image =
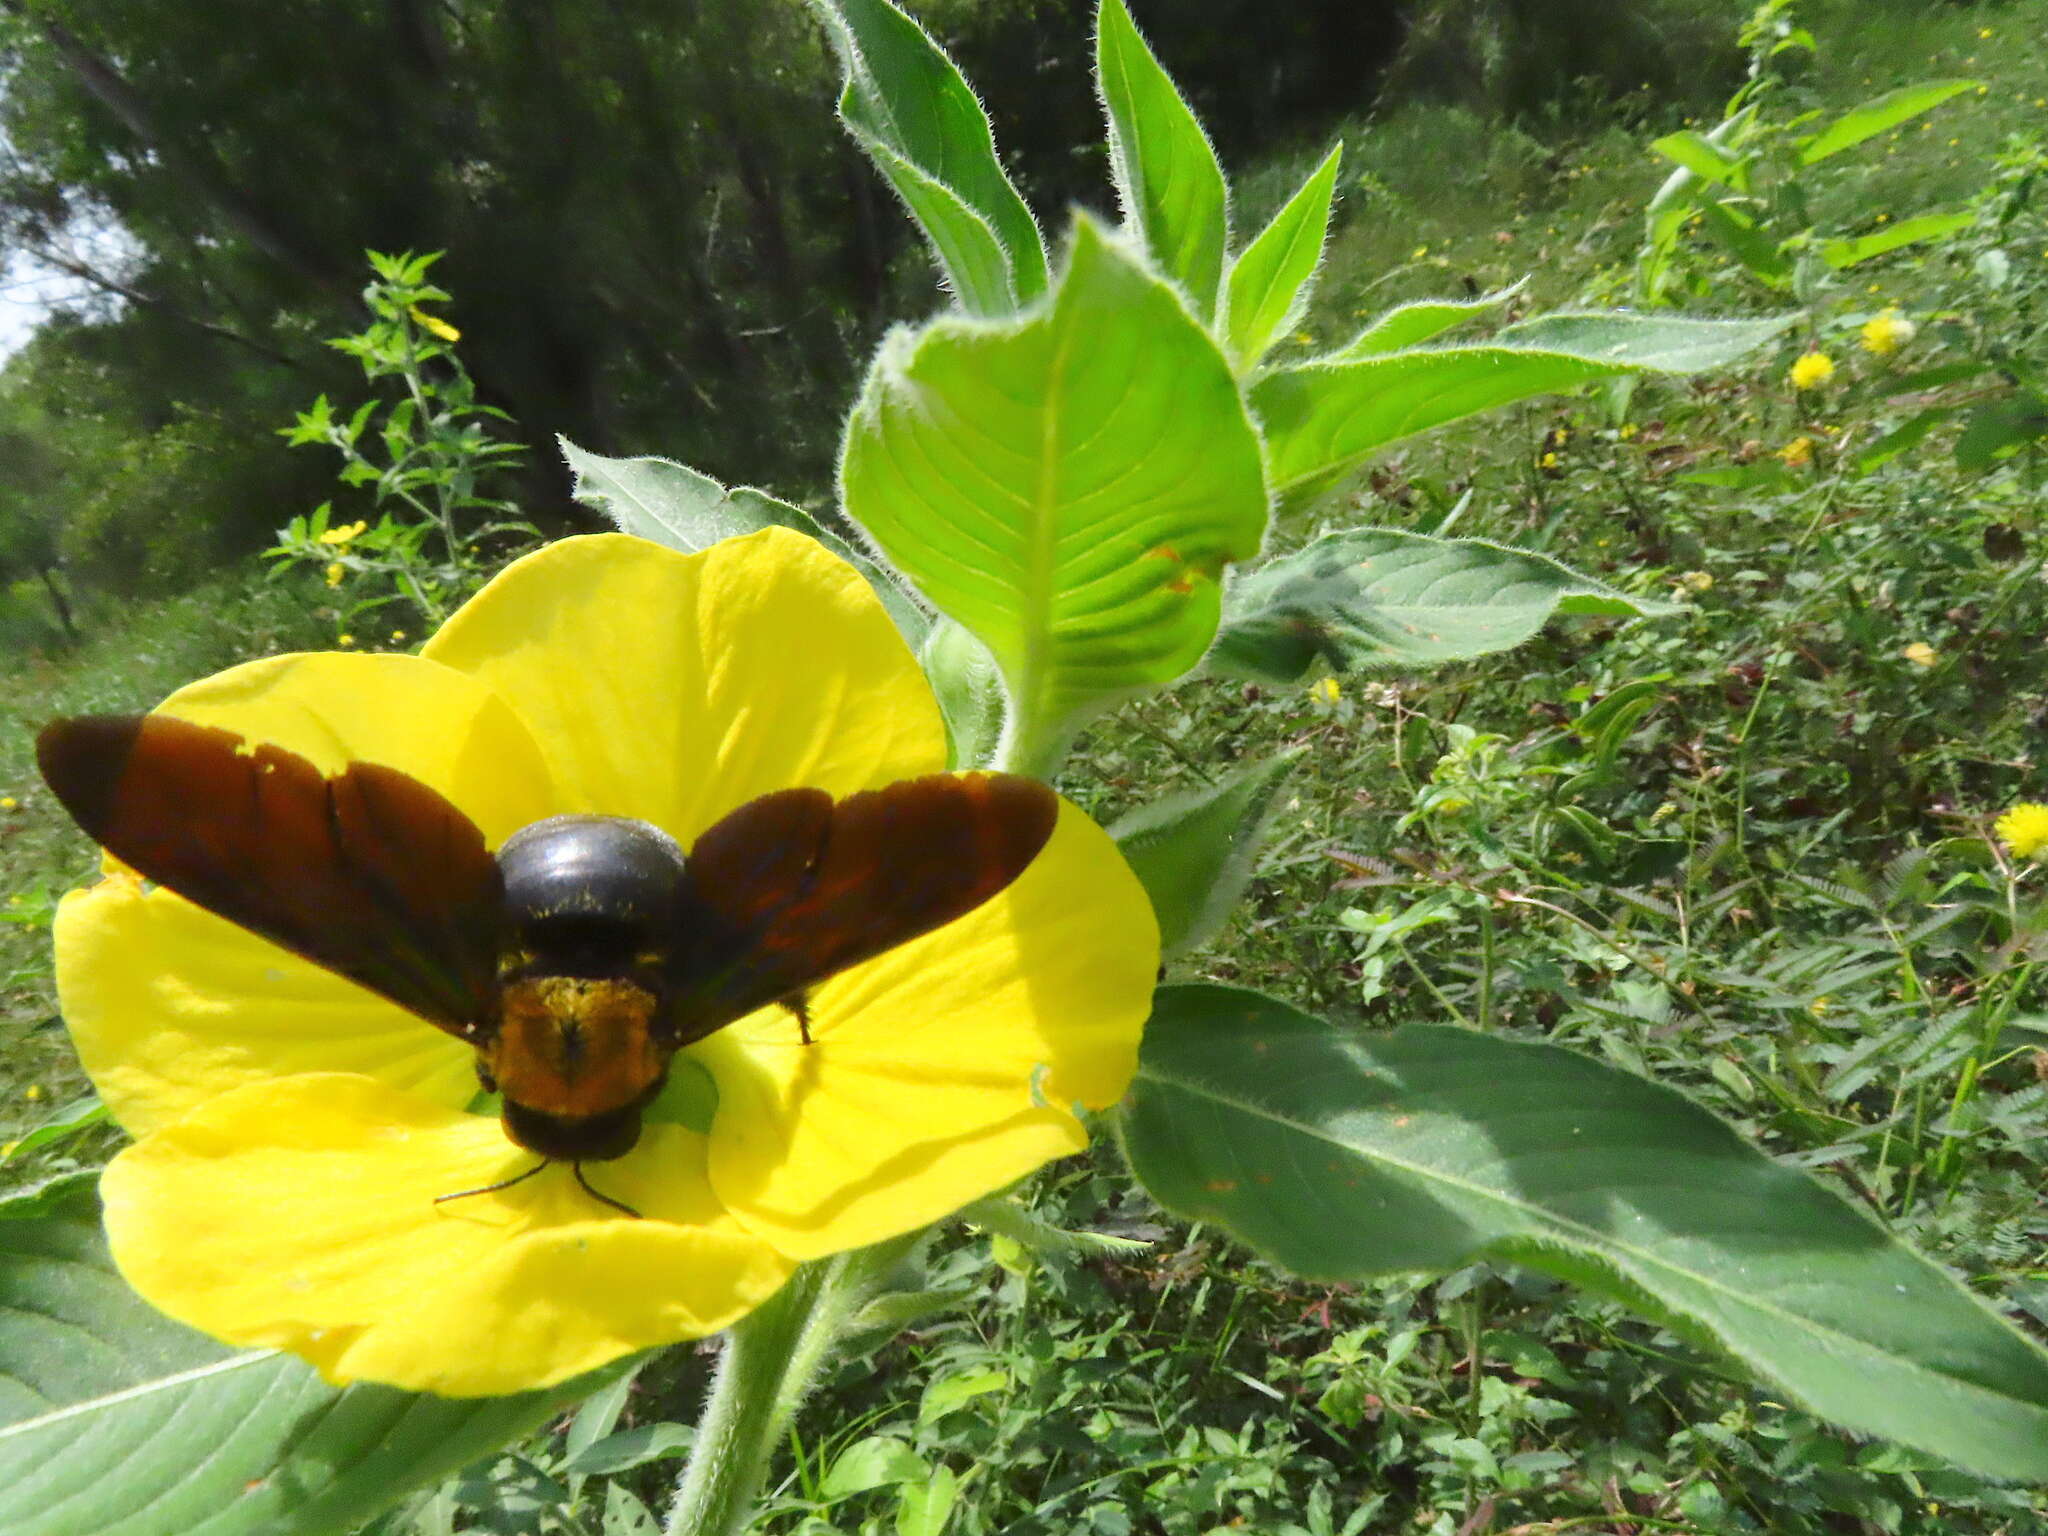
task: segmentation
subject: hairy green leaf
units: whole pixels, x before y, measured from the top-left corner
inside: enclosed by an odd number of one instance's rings
[[[948,765],[954,768],[985,766],[991,761],[999,743],[1005,716],[1003,687],[1000,674],[986,647],[958,623],[943,616],[932,625],[919,654],[920,664],[940,706],[949,741]]]
[[[885,341],[849,423],[841,473],[845,508],[924,596],[985,644],[1005,679],[1011,714],[1003,759],[1011,766],[1035,767],[1061,731],[1122,697],[1169,682],[1196,665],[1216,631],[1223,565],[1256,554],[1268,514],[1257,439],[1224,356],[1167,283],[1084,218],[1051,303],[1006,325],[943,318]]]
[[[986,113],[955,65],[917,23],[887,0],[814,0],[841,57],[847,78],[839,107],[843,121],[903,199],[932,242],[955,294],[970,314],[1006,315],[1044,290],[1048,278],[1043,241],[1034,218],[1001,167]]]
[[[1226,330],[1229,347],[1243,368],[1256,364],[1277,337],[1291,326],[1305,308],[1315,272],[1321,259],[1342,152],[1342,142],[1335,146],[1264,229],[1234,261],[1229,270]]]
[[[1340,671],[1372,666],[1424,666],[1507,650],[1528,640],[1554,616],[1645,617],[1675,613],[1675,605],[1621,592],[1545,556],[1475,539],[1446,539],[1394,530],[1358,529],[1330,534],[1240,580],[1230,593],[1222,630],[1206,665],[1215,673],[1278,682],[1297,681],[1319,660]]]
[[[1250,879],[1266,821],[1297,754],[1289,753],[1250,766],[1213,785],[1163,798],[1127,814],[1107,828],[1149,895],[1161,930],[1162,957],[1171,958],[1203,945],[1218,932]]]
[[[1780,333],[1793,318],[1723,322],[1617,313],[1550,315],[1509,328],[1487,345],[1396,352],[1354,361],[1314,361],[1267,374],[1251,388],[1252,405],[1266,427],[1272,476],[1282,492],[1311,489],[1360,464],[1373,453],[1395,441],[1525,398],[1607,378],[1642,372],[1688,372],[1725,366]]]
[[[1226,181],[1213,149],[1196,117],[1134,25],[1123,0],[1101,0],[1097,38],[1097,83],[1107,115],[1111,169],[1127,223],[1140,231],[1147,249],[1161,270],[1181,286],[1204,323],[1214,321],[1228,238]]]
[[[721,540],[745,535],[770,526],[788,527],[815,539],[859,570],[880,597],[900,631],[913,646],[922,642],[931,619],[890,573],[847,540],[823,527],[805,510],[750,486],[728,489],[703,473],[661,457],[607,458],[579,448],[565,438],[557,438],[574,478],[572,493],[577,500],[612,519],[622,531],[686,553],[696,553]]]
[[[1324,363],[1354,360],[1421,346],[1438,336],[1500,306],[1523,292],[1525,281],[1474,300],[1423,300],[1402,304],[1376,318],[1358,336],[1337,351],[1316,360]]]
[[[1409,1025],[1390,1035],[1343,1029],[1251,991],[1194,984],[1161,988],[1122,1120],[1133,1168],[1162,1205],[1219,1224],[1288,1270],[1320,1280],[1451,1269],[1485,1256],[1544,1270],[1615,1296],[1695,1339],[1712,1343],[1815,1412],[1862,1432],[1881,1434],[1999,1477],[2048,1479],[2048,1357],[1950,1277],[1808,1174],[1774,1161],[1678,1092],[1552,1045],[1506,1041],[1448,1026]]]
[[[76,1180],[52,1194],[0,1204],[0,1531],[26,1536],[339,1536],[423,1487],[534,1429],[599,1384],[594,1377],[515,1397],[453,1400],[370,1386],[333,1389],[293,1356],[235,1351],[161,1316],[127,1288],[107,1255],[90,1181]]]

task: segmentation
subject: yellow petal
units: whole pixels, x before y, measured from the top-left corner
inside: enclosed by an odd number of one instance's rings
[[[690,1049],[718,1081],[719,1107],[711,1132],[710,1173],[717,1194],[745,1226],[796,1259],[863,1245],[926,1224],[1086,1143],[1086,1134],[1069,1106],[1105,1107],[1120,1098],[1130,1080],[1159,962],[1159,935],[1147,897],[1106,833],[1066,804],[1049,846],[1008,891],[954,923],[826,983],[813,994],[813,1045],[804,1046],[787,1012],[767,1008]]]
[[[687,556],[623,534],[566,539],[513,564],[447,623],[422,651],[426,657],[474,675],[518,708],[574,803],[562,808],[647,819],[686,842],[726,812],[770,790],[812,785],[842,795],[944,768],[946,739],[937,707],[910,652],[864,579],[810,538],[776,527]]]
[[[570,1166],[554,1165],[514,1188],[437,1205],[433,1198],[510,1177],[535,1160],[506,1141],[495,1121],[435,1106],[362,1078],[327,1074],[252,1085],[211,1101],[185,1120],[152,1133],[115,1160],[102,1179],[110,1246],[125,1278],[167,1314],[237,1345],[286,1349],[307,1358],[333,1383],[363,1380],[454,1396],[503,1394],[549,1385],[641,1349],[708,1334],[728,1325],[776,1291],[791,1265],[720,1213],[703,1176],[703,1139],[679,1127],[653,1124],[628,1158],[584,1168],[593,1186],[638,1208],[643,1220],[609,1211],[576,1186]]]
[[[56,975],[65,1016],[83,1065],[117,1122],[138,1135],[180,1118],[212,1096],[256,1080],[305,1072],[360,1072],[450,1107],[460,1107],[475,1095],[474,1050],[396,1005],[201,910],[162,888],[147,890],[133,875],[118,873],[63,899],[55,923]]]
[[[167,698],[156,712],[285,747],[332,775],[361,760],[402,770],[447,797],[477,823],[492,847],[526,824],[568,808],[550,779],[540,748],[515,710],[476,679],[417,655],[301,653],[244,664],[187,686]],[[559,665],[573,675],[577,662],[565,657]]]
[[[457,1107],[475,1092],[470,1049],[395,1005],[183,901],[117,870],[97,886],[66,897],[56,921],[56,970],[66,1018],[84,1065],[117,1120],[138,1134],[182,1116],[205,1098],[254,1079],[316,1071],[362,1072]],[[251,663],[200,681],[171,696],[162,711],[301,753],[331,773],[359,759],[395,766],[447,794],[495,841],[556,808],[545,765],[525,728],[500,700],[468,676],[412,657],[310,654]]]

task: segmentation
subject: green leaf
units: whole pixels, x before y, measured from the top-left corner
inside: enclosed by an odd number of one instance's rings
[[[58,1110],[52,1116],[0,1151],[0,1165],[42,1148],[67,1139],[109,1118],[108,1112],[97,1096],[89,1094]]]
[[[915,21],[886,0],[815,0],[841,58],[847,79],[840,103],[841,119],[902,197],[932,243],[955,294],[970,314],[1006,315],[1044,290],[1048,274],[1042,237],[1032,215],[1001,167],[986,113],[955,65]]]
[[[1650,148],[1699,177],[1716,184],[1739,190],[1740,171],[1746,157],[1733,155],[1704,135],[1692,130],[1683,130],[1652,141]]]
[[[1476,539],[1445,539],[1393,530],[1357,529],[1325,535],[1297,553],[1273,561],[1235,585],[1208,669],[1219,674],[1283,683],[1298,680],[1320,659],[1340,671],[1372,666],[1427,666],[1511,649],[1535,635],[1553,616],[1648,617],[1680,612],[1674,604],[1629,594],[1574,572],[1553,558]]]
[[[1853,461],[1857,473],[1869,473],[1912,449],[1944,421],[1956,414],[1958,407],[1938,406],[1921,411],[1857,452]]]
[[[1417,347],[1458,326],[1506,303],[1524,290],[1526,280],[1471,301],[1427,300],[1402,304],[1378,317],[1348,344],[1316,361],[1326,363],[1348,361]]]
[[[1946,80],[1926,82],[1885,93],[1848,111],[1823,130],[1804,141],[1800,149],[1801,163],[1811,165],[1856,145],[1977,86],[1976,80]]]
[[[919,654],[920,664],[940,706],[949,739],[948,765],[954,769],[984,766],[992,760],[1000,740],[1005,716],[1003,685],[1000,674],[986,647],[958,623],[942,617],[932,625]]]
[[[1755,321],[1714,321],[1610,313],[1552,315],[1511,327],[1487,345],[1404,351],[1352,361],[1315,361],[1267,374],[1252,386],[1251,401],[1266,428],[1271,474],[1282,492],[1314,489],[1393,442],[1522,399],[1606,378],[1645,372],[1681,373],[1726,366],[1781,332],[1795,317]]]
[[[1690,1337],[1714,1344],[1815,1412],[1861,1432],[1883,1435],[1992,1475],[2035,1482],[2048,1478],[2048,1357],[1950,1277],[1809,1175],[1773,1160],[1678,1092],[1552,1045],[1506,1041],[1446,1026],[1409,1025],[1390,1035],[1342,1029],[1250,991],[1199,984],[1161,988],[1122,1126],[1135,1172],[1164,1206],[1221,1225],[1288,1270],[1319,1280],[1450,1269],[1487,1257],[1543,1270],[1618,1297]]]
[[[589,452],[558,436],[558,443],[573,475],[573,498],[610,518],[622,531],[686,553],[696,553],[723,539],[743,536],[770,526],[788,527],[817,540],[857,569],[876,591],[897,627],[914,646],[923,640],[931,619],[890,573],[844,538],[824,528],[805,510],[750,486],[729,489],[700,472],[662,457],[609,458]]]
[[[906,1485],[901,1489],[895,1524],[896,1536],[942,1536],[957,1498],[959,1489],[958,1477],[948,1468],[940,1465],[932,1474],[929,1480],[921,1485]]]
[[[1229,268],[1226,332],[1230,349],[1243,368],[1254,365],[1276,339],[1294,323],[1304,309],[1325,242],[1343,144],[1339,143]]]
[[[837,1456],[820,1483],[820,1497],[827,1500],[838,1499],[892,1484],[923,1481],[928,1473],[927,1464],[908,1443],[896,1437],[876,1435],[854,1442]]]
[[[999,1366],[979,1370],[958,1372],[930,1380],[922,1395],[918,1416],[920,1424],[929,1423],[980,1397],[1008,1390],[1011,1385],[1010,1374]]]
[[[1097,38],[1097,83],[1107,115],[1111,169],[1126,221],[1141,232],[1146,248],[1162,271],[1182,287],[1205,324],[1214,321],[1228,239],[1226,183],[1214,150],[1195,116],[1134,25],[1123,0],[1101,0]]]
[[[659,1422],[612,1433],[575,1452],[556,1470],[563,1476],[599,1475],[622,1471],[661,1459],[679,1457],[687,1452],[695,1440],[695,1430],[690,1426],[673,1422]]]
[[[712,478],[672,460],[654,456],[610,458],[594,454],[559,436],[557,441],[574,478],[572,494],[576,500],[610,518],[620,530],[686,553],[695,553],[725,539],[743,536],[769,526],[789,527],[821,541],[829,539],[823,528],[804,510],[750,487],[730,490]]]
[[[270,1352],[236,1352],[159,1315],[122,1282],[106,1253],[90,1181],[74,1180],[41,1195],[0,1205],[0,1529],[12,1536],[338,1536],[423,1487],[530,1432],[601,1383],[594,1377],[515,1397],[452,1400],[369,1386],[330,1388],[301,1360]]]
[[[1943,214],[1931,214],[1899,221],[1873,234],[1861,237],[1828,240],[1821,247],[1821,256],[1834,269],[1843,270],[1900,248],[1944,237],[1970,226],[1976,216],[1965,211]]]
[[[1800,318],[1794,314],[1758,320],[1710,320],[1643,315],[1622,311],[1553,312],[1503,328],[1491,341],[1494,346],[1538,350],[1594,360],[1630,370],[1663,373],[1691,373],[1729,367],[1783,332]]]
[[[1965,427],[1954,446],[1954,458],[1959,470],[1978,472],[2027,445],[2048,436],[2048,405],[2023,395],[2010,400],[1979,405],[1968,414]]]
[[[1211,786],[1166,797],[1124,816],[1107,828],[1149,895],[1161,930],[1162,957],[1169,959],[1201,946],[1218,932],[1249,881],[1266,822],[1298,753],[1289,753],[1249,766]]]
[[[1769,287],[1782,291],[1791,285],[1794,269],[1777,244],[1761,231],[1752,218],[1717,201],[1703,200],[1695,209],[1709,234],[1753,276]]]
[[[1216,630],[1223,565],[1256,554],[1268,514],[1258,443],[1225,357],[1168,284],[1084,217],[1052,302],[1006,325],[943,318],[885,341],[849,422],[842,464],[843,506],[932,603],[985,644],[1004,677],[1011,711],[1001,760],[1009,767],[1040,768],[1082,718],[1132,694],[1173,680],[1197,664]]]

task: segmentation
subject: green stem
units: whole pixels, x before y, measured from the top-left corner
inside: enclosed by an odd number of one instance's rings
[[[735,1536],[747,1526],[757,1503],[768,1457],[782,1433],[786,1379],[798,1344],[809,1328],[824,1291],[828,1265],[810,1264],[800,1267],[781,1291],[730,1329],[666,1529],[667,1536]]]
[[[822,1365],[858,1309],[881,1287],[895,1263],[924,1235],[919,1231],[825,1260],[801,1265],[783,1289],[730,1330],[665,1529],[665,1536],[734,1536],[748,1528],[756,1511],[768,1460]]]

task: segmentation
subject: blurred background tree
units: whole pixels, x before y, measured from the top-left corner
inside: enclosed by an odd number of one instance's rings
[[[225,0],[171,9],[134,0],[0,0],[0,257],[71,282],[73,296],[8,363],[0,398],[0,537],[16,579],[39,559],[108,594],[178,589],[253,547],[324,494],[319,469],[289,454],[272,431],[316,393],[346,388],[352,366],[320,339],[357,328],[363,251],[436,250],[480,398],[515,417],[523,441],[544,446],[559,432],[603,452],[672,454],[721,478],[804,494],[830,478],[833,423],[882,327],[940,302],[908,224],[833,120],[838,69],[802,0],[639,0],[523,6],[388,0]],[[1184,0],[1138,12],[1233,164],[1318,135],[1370,108],[1384,78],[1512,115],[1682,78],[1697,47],[1730,31],[1726,0],[1609,7],[1636,19],[1586,54],[1584,8],[1557,0],[1420,0],[1381,4]],[[1108,203],[1097,107],[1076,56],[1090,46],[1091,0],[926,0],[914,8],[983,87],[1028,197],[1050,218],[1067,202]],[[544,526],[577,526],[558,463],[538,452],[521,499]]]

